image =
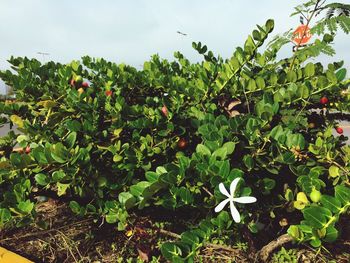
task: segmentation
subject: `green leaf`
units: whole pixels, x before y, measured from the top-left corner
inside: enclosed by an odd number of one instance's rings
[[[310,63],[307,64],[304,69],[305,71],[305,75],[306,77],[310,77],[314,76],[315,72],[315,68],[314,64],[310,62]]]
[[[257,30],[253,30],[252,35],[254,40],[259,41],[261,40],[261,36],[259,31]]]
[[[257,87],[256,83],[254,79],[249,79],[247,88],[248,88],[249,91],[254,91],[258,88]]]
[[[218,157],[222,160],[224,160],[226,158],[227,154],[227,148],[221,147],[223,148],[220,148],[215,151],[214,152],[212,155],[214,158]]]
[[[10,211],[6,208],[0,208],[0,227],[2,226],[11,219],[11,215]]]
[[[329,173],[330,177],[334,178],[340,176],[339,170],[340,169],[336,166],[333,165],[329,167]]]
[[[97,184],[99,188],[101,188],[107,185],[107,181],[108,182],[106,177],[102,176],[99,176],[97,179]]]
[[[320,239],[316,238],[312,240],[311,239],[310,243],[312,246],[316,248],[321,246],[322,243]]]
[[[185,204],[189,204],[193,203],[193,199],[194,200],[192,195],[190,191],[186,188],[185,187],[181,187],[179,191],[179,195],[181,199]]]
[[[235,149],[235,145],[237,145],[233,142],[227,142],[225,143],[224,143],[222,147],[225,148],[226,148],[227,152],[227,155],[229,155],[233,153]]]
[[[45,149],[41,147],[37,147],[32,150],[32,154],[37,162],[40,164],[48,164],[48,161],[45,154],[44,150]]]
[[[113,161],[117,163],[118,162],[122,161],[123,159],[123,157],[121,155],[117,154],[113,156]]]
[[[65,141],[66,145],[68,148],[69,149],[73,148],[74,145],[76,141],[77,133],[75,132],[71,132],[67,137]]]
[[[162,254],[165,258],[166,259],[172,262],[176,259],[178,258],[182,255],[182,251],[181,250],[178,246],[173,243],[167,242],[166,242],[161,245],[161,252]]]
[[[267,33],[271,33],[273,31],[274,27],[274,20],[270,19],[268,20],[267,21],[265,25],[267,32]]]
[[[294,147],[298,147],[302,150],[304,149],[305,145],[305,141],[304,137],[300,134],[292,134],[288,136],[287,135],[286,146],[290,148]]]
[[[198,144],[196,148],[196,152],[201,154],[204,155],[210,156],[211,154],[210,150],[206,146],[202,144]]]
[[[113,135],[117,138],[119,138],[120,134],[123,130],[122,128],[118,128],[120,129],[116,129],[113,131]]]
[[[167,172],[166,168],[162,166],[158,166],[156,169],[156,173],[159,175],[161,175],[167,173]]]
[[[195,244],[199,244],[199,239],[197,235],[196,235],[191,231],[187,231],[181,234],[181,242],[183,242],[183,243],[191,246]]]
[[[39,185],[44,186],[48,185],[50,182],[49,177],[48,179],[47,175],[40,173],[38,174],[36,174],[34,178],[35,178],[35,180]]]
[[[338,230],[334,227],[332,226],[328,226],[326,230],[326,234],[324,238],[324,241],[329,242],[333,242],[337,239],[339,234],[338,235]]]
[[[80,205],[75,201],[70,201],[69,206],[71,209],[73,213],[78,214],[80,213],[80,209],[81,209]]]
[[[24,123],[21,117],[17,115],[11,115],[10,118],[11,122],[12,122],[20,128],[23,128],[24,127]]]
[[[300,85],[302,86],[298,86],[297,93],[296,93],[299,98],[304,98],[304,99],[308,98],[310,93],[309,88],[305,85]]]
[[[292,201],[294,199],[294,195],[291,189],[288,188],[286,191],[284,196],[287,201]]]
[[[269,191],[272,190],[275,186],[276,185],[276,181],[274,179],[266,178],[265,178],[261,181],[263,181],[263,185],[265,190]]]
[[[118,197],[119,202],[123,205],[124,205],[126,209],[130,209],[131,208],[135,205],[136,201],[135,197],[130,193],[128,192],[121,192]]]
[[[335,75],[339,82],[344,80],[346,76],[347,70],[345,68],[341,68],[343,69],[338,70]]]
[[[309,200],[307,198],[306,194],[303,192],[298,192],[296,198],[296,202],[295,200],[293,204],[295,208],[299,210],[303,210],[305,207],[305,206],[309,204]]]
[[[115,212],[110,212],[104,217],[106,218],[106,222],[110,224],[113,224],[117,222],[118,216]]]
[[[277,125],[279,126],[276,126],[271,130],[270,135],[271,137],[277,141],[278,141],[279,137],[283,136],[284,135],[284,131],[281,125]]]
[[[145,175],[146,178],[150,183],[157,182],[159,178],[159,174],[155,172],[151,171],[147,171]]]
[[[297,75],[295,71],[289,71],[288,70],[287,75],[286,77],[288,82],[292,82],[293,83],[297,81]]]
[[[302,211],[305,219],[310,226],[321,229],[327,222],[327,221],[326,217],[330,217],[333,215],[332,214],[328,209],[320,207],[310,207],[306,208]]]
[[[243,161],[245,165],[248,169],[249,170],[253,169],[254,167],[254,160],[251,155],[246,155],[243,157]]]
[[[294,164],[295,162],[295,155],[291,152],[287,152],[282,155],[283,159],[283,161],[287,164]]]
[[[10,156],[10,160],[13,166],[16,167],[21,167],[22,161],[22,156],[18,153],[11,153]]]
[[[19,202],[19,204],[17,206],[18,209],[25,214],[28,214],[32,212],[30,211],[32,211],[34,207],[34,202],[33,204],[30,200],[26,200],[26,201]]]
[[[60,196],[64,195],[69,187],[71,185],[69,184],[64,184],[59,182],[58,181],[56,185],[57,187],[57,195]]]
[[[330,210],[334,213],[338,213],[341,209],[342,208],[341,203],[341,202],[334,197],[327,195],[322,195],[320,201],[322,205],[326,208]]]
[[[26,144],[24,145],[26,145],[28,141],[28,137],[25,135],[19,135],[16,139],[18,143],[22,143],[22,142]]]
[[[66,125],[69,130],[73,132],[76,132],[81,130],[81,123],[76,120],[71,120],[67,122]]]
[[[55,182],[59,182],[60,181],[66,176],[65,172],[64,172],[60,170],[61,171],[57,171],[53,172],[52,176],[52,180]]]
[[[341,185],[337,185],[335,188],[335,195],[336,199],[340,201],[344,206],[350,204],[350,188]]]
[[[51,156],[56,162],[61,163],[65,163],[68,159],[68,152],[67,150],[62,143],[57,143],[51,147]]]
[[[299,210],[303,210],[305,208],[306,204],[304,202],[297,200],[293,202],[294,209],[295,208]]]
[[[150,186],[150,182],[144,181],[142,181],[136,184],[137,185],[132,185],[130,188],[130,192],[133,196],[138,197],[142,196],[143,193],[146,188]]]
[[[301,234],[299,229],[298,226],[294,225],[292,225],[288,228],[287,232],[291,237],[297,240],[298,240]]]

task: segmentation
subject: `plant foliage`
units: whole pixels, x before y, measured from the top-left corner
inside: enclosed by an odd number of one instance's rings
[[[243,47],[238,47],[228,60],[217,56],[201,43],[193,43],[193,47],[203,56],[203,61],[193,64],[179,52],[175,52],[175,61],[167,61],[155,55],[139,70],[127,65],[86,57],[65,65],[53,62],[42,64],[34,59],[12,57],[9,61],[13,70],[1,71],[0,77],[15,90],[16,102],[0,102],[0,110],[4,117],[3,123],[17,126],[20,133],[11,133],[0,140],[0,227],[22,226],[32,222],[36,215],[35,208],[39,196],[53,196],[67,200],[72,211],[81,216],[92,215],[108,223],[117,224],[119,230],[124,230],[132,219],[131,212],[150,207],[175,211],[183,210],[198,214],[196,225],[188,225],[177,242],[165,242],[160,249],[164,257],[173,262],[193,261],[200,248],[212,240],[247,228],[255,235],[263,235],[279,227],[281,219],[287,219],[288,232],[297,242],[308,242],[315,247],[321,246],[322,242],[333,242],[339,235],[339,218],[347,212],[350,205],[349,171],[350,163],[350,149],[344,136],[335,135],[334,128],[338,125],[332,116],[333,111],[349,112],[349,83],[343,63],[332,63],[325,67],[320,63],[307,60],[320,52],[331,53],[329,40],[316,40],[310,47],[297,51],[291,58],[276,60],[277,52],[290,36],[286,34],[281,44],[277,37],[263,53],[260,49],[274,28],[274,20],[269,20],[262,26],[258,26],[247,39]],[[248,206],[239,206],[243,224],[235,225],[227,210],[215,215],[214,207],[224,198],[217,187],[222,182],[227,186],[236,178],[242,178],[236,192],[241,196],[251,195],[257,197],[258,202]],[[312,1],[301,8],[309,9],[319,1]],[[321,97],[327,97],[329,101],[325,106],[320,103]],[[343,20],[345,25],[350,21],[342,14],[337,21]],[[12,151],[16,142],[24,151]],[[324,34],[320,23],[315,31]],[[327,8],[339,8],[328,4]]]

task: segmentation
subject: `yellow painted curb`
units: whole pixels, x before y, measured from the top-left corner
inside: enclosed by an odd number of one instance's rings
[[[25,258],[18,255],[1,247],[0,248],[0,263],[33,263],[35,262],[25,259]]]

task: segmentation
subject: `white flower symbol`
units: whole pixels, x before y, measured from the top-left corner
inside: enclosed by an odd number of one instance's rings
[[[230,206],[231,214],[235,222],[238,223],[240,222],[240,215],[234,204],[234,202],[246,204],[247,203],[253,203],[257,201],[258,200],[254,197],[249,196],[239,197],[235,198],[234,195],[237,185],[240,179],[241,178],[235,178],[232,182],[230,186],[230,192],[229,194],[223,183],[219,183],[219,189],[222,194],[228,197],[216,206],[214,211],[216,212],[220,212],[225,207],[228,202],[230,202]]]

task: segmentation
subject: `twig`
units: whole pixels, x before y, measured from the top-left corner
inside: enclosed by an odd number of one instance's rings
[[[287,234],[283,234],[285,235],[282,235],[275,240],[272,241],[263,247],[256,255],[255,263],[256,262],[267,262],[268,258],[269,258],[271,253],[277,248],[283,245],[292,241],[293,241],[293,238]]]
[[[207,193],[209,193],[207,194],[211,197],[215,196],[205,187],[203,187],[203,190]]]
[[[211,243],[207,243],[203,245],[209,248],[216,249],[220,249],[225,250],[230,252],[234,252],[236,253],[240,250],[236,249],[223,245],[215,244]],[[163,234],[164,235],[168,235],[166,236],[172,237],[176,239],[180,239],[181,237],[181,236],[177,234],[166,230],[160,229],[159,228],[159,233]]]
[[[289,68],[291,70],[292,70],[297,56],[296,55],[296,54],[298,50],[301,45],[301,43],[303,39],[306,35],[307,29],[311,21],[317,10],[317,8],[321,5],[319,5],[321,1],[322,0],[318,0],[316,4],[315,3],[315,7],[310,16],[307,20],[307,22],[303,33],[301,38],[296,47],[295,53],[294,53],[292,62]]]
[[[91,217],[90,219],[86,219],[78,222],[72,223],[73,224],[63,226],[53,229],[31,233],[16,237],[12,237],[3,239],[0,240],[0,243],[2,243],[6,241],[12,240],[16,240],[30,237],[44,235],[54,232],[58,232],[60,230],[68,227],[68,228],[73,226],[76,225],[90,221],[92,221]]]
[[[65,238],[65,237],[63,234],[61,237],[64,242],[66,246],[66,248],[69,252],[76,263],[78,263],[77,259],[75,258],[74,254]],[[62,234],[62,232],[58,231],[58,232]]]
[[[181,237],[181,236],[177,234],[166,230],[160,229],[159,228],[159,233],[160,233],[167,236],[172,237],[176,239],[180,239]]]

